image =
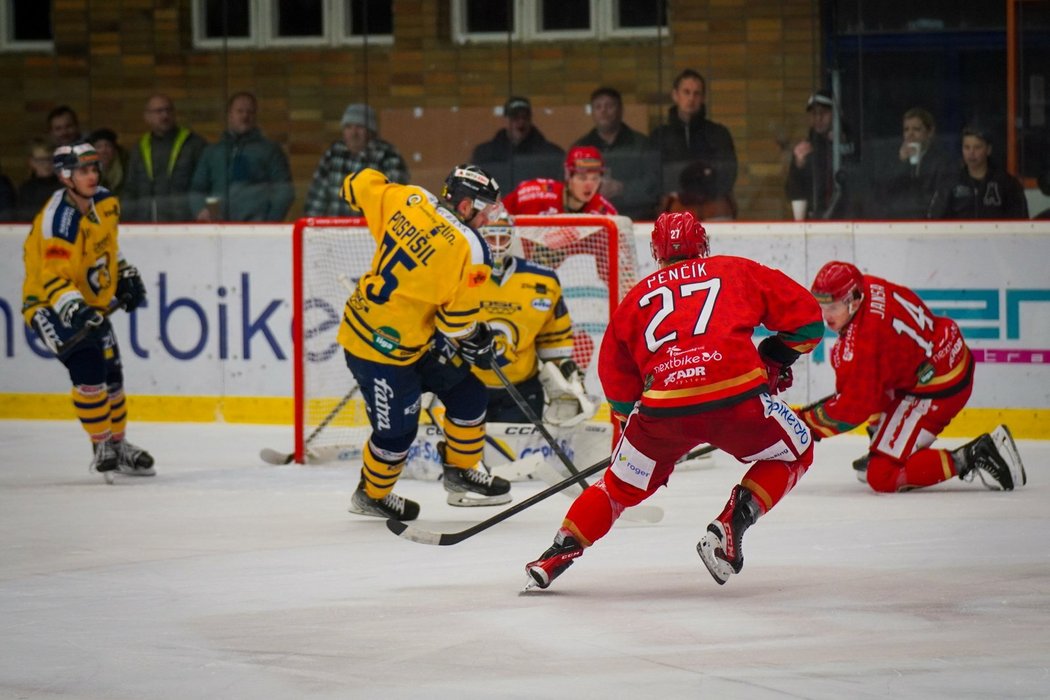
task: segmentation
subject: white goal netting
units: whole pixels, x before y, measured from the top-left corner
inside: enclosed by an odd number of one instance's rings
[[[294,233],[294,294],[296,461],[358,460],[369,431],[367,416],[336,338],[344,305],[359,277],[369,269],[376,246],[362,218],[304,218],[296,222]],[[612,310],[637,279],[637,267],[631,221],[625,217],[566,216],[518,216],[514,222],[519,254],[557,270],[574,326],[574,358],[585,374],[585,385],[589,394],[601,397],[595,359]],[[610,437],[606,411],[602,410],[586,427],[564,434],[554,433],[581,467],[589,464],[587,452],[607,456]],[[517,458],[530,450],[550,452],[541,435],[513,429],[507,431],[493,424],[485,463],[505,461],[507,451]],[[415,472],[431,472],[428,463],[437,464],[432,445],[439,439],[438,430],[421,426],[420,437],[410,454],[410,466],[417,462]]]

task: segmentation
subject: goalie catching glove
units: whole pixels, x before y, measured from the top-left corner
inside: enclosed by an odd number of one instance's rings
[[[548,401],[543,417],[544,422],[559,427],[572,427],[594,416],[598,407],[595,401],[586,394],[581,373],[573,359],[566,359],[559,362],[542,362],[539,376]]]
[[[800,355],[800,353],[790,348],[777,336],[770,336],[761,341],[758,347],[758,353],[765,366],[770,394],[775,396],[778,392],[788,389],[793,383],[793,375],[791,366]]]

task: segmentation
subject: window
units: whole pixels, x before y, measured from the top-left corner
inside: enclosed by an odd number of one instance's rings
[[[52,51],[54,46],[51,22],[51,3],[38,0],[11,0],[0,7],[0,49],[7,51]]]
[[[194,0],[194,43],[197,48],[304,46],[325,46],[361,43],[365,40],[377,43],[391,43],[393,26],[393,0]]]
[[[453,36],[457,42],[506,41],[509,35],[512,40],[536,41],[570,39],[594,39],[655,36],[660,32],[666,31],[666,0],[539,0],[452,0],[452,12]]]

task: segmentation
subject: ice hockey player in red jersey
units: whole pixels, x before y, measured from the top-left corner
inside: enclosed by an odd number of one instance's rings
[[[543,178],[524,181],[503,199],[504,206],[510,214],[542,215],[566,213],[575,213],[599,215],[616,215],[617,211],[613,204],[599,192],[604,172],[604,163],[601,153],[595,147],[583,146],[570,149],[565,160],[565,182]]]
[[[854,463],[859,475],[877,492],[898,492],[933,485],[957,476],[971,482],[975,475],[991,490],[1010,490],[1025,485],[1026,477],[1021,459],[1008,428],[1003,425],[955,450],[933,449],[930,445],[967,403],[973,387],[974,360],[955,321],[934,315],[912,290],[872,275],[863,275],[854,264],[831,260],[816,275],[811,290],[821,306],[827,327],[839,335],[830,355],[836,378],[836,393],[799,412],[817,440],[839,434],[868,422],[871,439],[868,456]]]
[[[545,588],[609,530],[623,510],[642,502],[668,481],[676,461],[695,445],[707,441],[751,466],[696,547],[703,562],[719,585],[743,566],[741,543],[744,531],[785,496],[806,471],[812,460],[811,433],[788,405],[774,395],[791,384],[791,363],[817,345],[823,332],[819,307],[808,291],[781,272],[737,256],[710,256],[706,232],[691,212],[661,213],[652,230],[651,249],[659,269],[637,284],[619,305],[603,338],[599,359],[599,376],[614,413],[626,426],[602,478],[583,492],[570,507],[551,547],[526,567],[530,587]],[[759,324],[774,332],[756,347],[751,337]]]

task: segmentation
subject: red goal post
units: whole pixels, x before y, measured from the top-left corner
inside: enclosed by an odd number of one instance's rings
[[[369,432],[366,414],[336,338],[346,300],[360,276],[369,270],[376,247],[363,218],[307,217],[296,221],[293,230],[293,362],[295,429],[295,461],[303,464],[308,454],[339,453],[336,458],[347,459],[360,452]],[[579,215],[515,216],[515,253],[556,269],[574,325],[576,344],[574,357],[585,374],[588,393],[601,395],[594,359],[607,323],[620,299],[638,279],[632,221],[624,217]]]

